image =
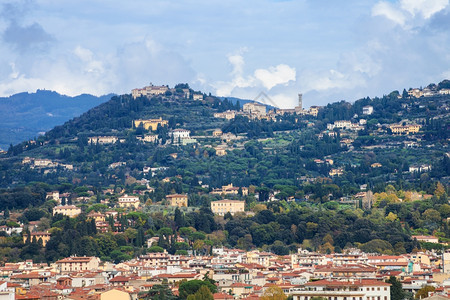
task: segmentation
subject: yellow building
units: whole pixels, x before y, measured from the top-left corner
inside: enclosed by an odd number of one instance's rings
[[[101,293],[100,296],[100,300],[130,300],[132,299],[129,293],[115,289],[113,289],[106,292]]]
[[[318,106],[311,106],[309,109],[309,114],[314,116],[317,117],[320,107]]]
[[[170,205],[170,206],[187,207],[188,205],[188,196],[183,194],[174,194],[170,195],[167,195],[166,198],[169,201]]]
[[[152,129],[150,130],[155,131],[158,127],[158,125],[162,126],[166,126],[168,125],[168,121],[167,120],[163,120],[161,117],[157,119],[139,120],[134,120],[133,123],[135,128],[139,127],[142,123],[143,128],[147,130]]]
[[[119,207],[124,208],[134,207],[136,209],[139,207],[140,201],[138,196],[129,196],[126,194],[118,198],[118,203]]]
[[[71,217],[75,217],[81,214],[81,208],[77,207],[74,205],[61,205],[53,208],[53,215],[57,214],[58,213],[67,216]]]
[[[389,129],[390,128],[393,134],[411,134],[418,133],[421,127],[421,125],[413,124],[409,125],[405,125],[405,126],[397,124],[392,124],[394,125],[390,125]]]
[[[233,215],[238,212],[244,212],[245,206],[245,201],[235,200],[229,200],[225,199],[227,200],[223,200],[215,201],[211,202],[211,209],[213,213],[217,214],[222,216],[229,212]]]

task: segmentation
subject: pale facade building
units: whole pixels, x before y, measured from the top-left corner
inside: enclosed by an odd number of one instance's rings
[[[143,88],[137,88],[132,90],[132,97],[135,99],[142,96],[148,97],[151,96],[163,95],[170,89],[166,86],[154,86],[151,82],[150,85]]]
[[[211,204],[211,209],[213,213],[217,214],[222,216],[229,212],[233,215],[238,212],[244,212],[245,208],[245,201],[235,200],[220,200],[216,201],[212,201]]]
[[[140,203],[139,197],[137,196],[130,196],[126,194],[118,198],[118,203],[119,207],[124,208],[128,208],[133,207],[136,209],[139,207]]]
[[[382,281],[367,279],[332,280],[325,279],[306,283],[303,288],[293,290],[292,292],[293,300],[309,300],[314,297],[321,297],[326,299],[341,300],[347,300],[351,299],[358,300],[390,300],[390,284]]]
[[[60,260],[56,262],[57,268],[60,273],[67,273],[83,271],[90,271],[97,270],[99,267],[100,259],[96,257],[83,257],[71,256],[73,257],[68,257]]]
[[[363,109],[363,115],[371,115],[373,112],[373,106],[367,105],[369,106],[364,106]]]
[[[61,205],[59,206],[55,206],[53,209],[53,215],[57,214],[58,213],[63,215],[68,216],[72,218],[78,216],[80,213],[81,215],[81,208],[77,207],[74,205]]]
[[[252,115],[252,114],[260,116],[262,116],[266,115],[266,107],[265,105],[254,102],[252,103],[247,103],[243,105],[243,110],[244,112]]]

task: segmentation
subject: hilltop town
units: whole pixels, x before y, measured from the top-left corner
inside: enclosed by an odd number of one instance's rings
[[[150,85],[112,99],[35,139],[14,145],[0,156],[0,270],[4,278],[0,285],[0,297],[7,299],[173,299],[203,299],[204,293],[215,299],[260,299],[274,293],[297,300],[309,300],[315,297],[330,299],[393,299],[391,290],[407,298],[424,293],[448,295],[450,284],[450,228],[450,207],[448,197],[450,172],[449,135],[450,83],[445,81],[422,89],[395,91],[382,97],[358,99],[353,104],[343,101],[323,106],[304,107],[302,94],[297,95],[297,106],[292,109],[280,109],[252,101],[242,104],[192,90],[186,83],[174,87]]]

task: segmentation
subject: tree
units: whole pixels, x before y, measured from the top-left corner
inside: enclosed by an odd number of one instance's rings
[[[260,298],[263,300],[286,300],[287,298],[287,297],[281,288],[277,286],[269,286],[265,291],[262,297]]]
[[[171,290],[168,286],[167,284],[162,284],[160,285],[154,285],[149,291],[147,295],[144,299],[159,300],[173,300],[177,299],[177,297],[173,295]]]
[[[188,294],[187,300],[212,300],[214,299],[213,295],[210,290],[206,285],[202,285],[195,294],[189,295]]]
[[[212,292],[210,293],[214,293],[217,291],[217,287],[208,280],[189,280],[191,281],[186,281],[181,283],[179,287],[179,295],[181,299],[187,299],[188,296],[191,295],[195,294],[200,288],[200,287],[205,286]]]
[[[394,276],[390,276],[390,277],[386,282],[391,284],[390,292],[391,300],[403,300],[405,297],[405,292],[402,288],[402,283]]]
[[[433,292],[435,291],[435,287],[427,285],[426,285],[419,290],[418,290],[415,296],[415,299],[420,299],[427,298],[429,294],[429,292]]]

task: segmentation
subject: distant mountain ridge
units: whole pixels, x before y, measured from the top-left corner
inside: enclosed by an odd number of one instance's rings
[[[56,92],[47,90],[38,90],[34,93],[20,93],[7,97],[0,97],[0,149],[7,150],[10,144],[16,144],[35,137],[79,115],[96,106],[109,100],[114,94],[103,95],[99,97],[87,94],[83,94],[73,97],[62,95]]]

